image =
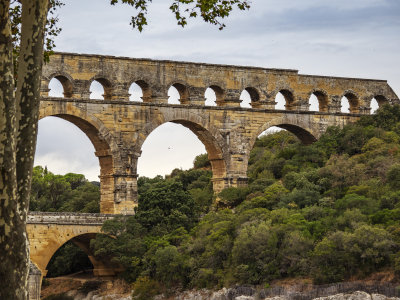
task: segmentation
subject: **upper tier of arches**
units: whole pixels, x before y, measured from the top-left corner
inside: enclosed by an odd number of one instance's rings
[[[136,80],[127,84],[120,86],[110,80],[100,76],[96,76],[85,82],[75,80],[70,76],[64,73],[57,73],[46,79],[44,84],[46,88],[42,88],[42,96],[47,97],[52,89],[52,81],[57,80],[63,91],[57,95],[64,98],[82,98],[137,102],[152,103],[166,103],[186,105],[195,105],[229,107],[240,107],[251,109],[270,109],[294,111],[295,110],[339,113],[368,113],[372,112],[371,102],[375,101],[379,107],[385,104],[391,103],[389,96],[382,94],[371,94],[367,97],[362,97],[357,93],[351,90],[344,90],[340,93],[330,94],[323,89],[313,88],[305,95],[300,95],[290,88],[284,88],[273,91],[268,98],[262,99],[264,92],[255,87],[248,86],[241,90],[234,91],[225,89],[222,84],[214,83],[201,89],[192,87],[182,81],[176,81],[162,88],[155,86],[143,79]],[[92,96],[91,86],[94,81],[103,89],[101,98]],[[179,95],[177,101],[173,102],[169,101],[171,88]],[[129,91],[134,84],[139,96],[131,97]]]
[[[312,111],[324,113],[342,113],[367,114],[371,112],[371,102],[378,105],[400,103],[399,98],[385,81],[379,80],[303,75],[294,70],[268,69],[250,67],[230,66],[180,62],[122,58],[94,55],[63,53],[55,53],[43,68],[41,91],[42,97],[49,97],[50,81],[58,80],[63,90],[59,97],[79,99],[101,99],[109,101],[126,101],[161,104],[231,107],[240,107],[248,109],[259,109],[301,111]],[[101,91],[94,91],[92,87],[95,82]]]

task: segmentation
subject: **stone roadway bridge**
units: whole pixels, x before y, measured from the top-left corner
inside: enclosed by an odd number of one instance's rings
[[[143,143],[152,131],[166,122],[178,123],[190,129],[204,144],[212,166],[214,191],[219,192],[225,187],[245,185],[247,181],[247,167],[250,152],[258,135],[273,125],[292,131],[306,144],[317,140],[329,125],[342,126],[358,119],[361,114],[369,114],[371,101],[374,97],[379,104],[400,102],[398,97],[384,80],[375,80],[303,75],[294,70],[288,70],[181,62],[66,53],[56,53],[43,68],[41,92],[40,118],[55,116],[71,122],[80,128],[93,143],[100,165],[101,213],[132,213],[137,203],[137,163]],[[64,98],[48,98],[49,83],[54,77],[60,81],[64,90]],[[96,79],[104,88],[104,99],[90,99],[90,85]],[[143,92],[142,102],[129,101],[129,88],[132,83],[138,84]],[[180,94],[179,105],[168,104],[168,90],[173,85]],[[216,93],[216,106],[205,106],[205,90],[210,87]],[[240,108],[240,95],[245,89],[251,97],[251,108]],[[279,92],[285,97],[286,110],[275,110],[275,97]],[[320,111],[309,111],[309,100],[313,93],[318,99]],[[350,106],[350,114],[340,113],[341,97],[346,97]]]
[[[294,70],[289,70],[142,59],[66,53],[55,53],[43,68],[41,91],[40,118],[55,116],[71,122],[81,129],[93,143],[100,166],[101,200],[101,214],[51,213],[29,213],[27,227],[31,254],[30,299],[39,299],[41,276],[45,275],[47,265],[54,253],[66,242],[71,240],[87,253],[94,266],[94,274],[99,275],[112,275],[119,269],[108,262],[97,261],[92,255],[89,245],[92,238],[99,233],[102,223],[113,216],[108,214],[132,214],[137,203],[137,163],[144,141],[157,127],[167,122],[178,123],[190,129],[205,146],[212,166],[214,191],[218,192],[226,187],[246,185],[247,181],[247,167],[250,152],[258,136],[271,126],[277,126],[293,133],[304,143],[308,144],[318,139],[328,126],[341,126],[356,121],[361,115],[370,113],[371,99],[376,98],[378,105],[400,103],[399,98],[384,80],[378,80],[302,75]],[[64,90],[64,98],[52,98],[48,97],[49,81],[54,78],[60,81]],[[104,88],[103,99],[90,99],[90,84],[97,80]],[[129,101],[129,88],[133,82],[141,87],[143,96],[141,102]],[[168,90],[172,86],[178,90],[180,97],[178,105],[168,103]],[[205,90],[210,87],[216,94],[215,106],[205,106]],[[250,94],[252,108],[241,108],[240,96],[244,89]],[[286,103],[284,111],[275,109],[275,97],[279,92],[283,95]],[[309,111],[309,99],[313,94],[318,98],[319,111]],[[351,113],[341,113],[341,100],[344,96],[349,103]]]
[[[27,220],[27,233],[29,241],[31,266],[29,280],[29,299],[40,299],[40,290],[42,277],[47,275],[47,265],[57,250],[67,242],[71,241],[85,252],[93,265],[93,274],[96,276],[113,276],[122,270],[121,266],[111,263],[110,260],[97,260],[94,256],[90,247],[90,240],[95,238],[96,234],[101,233],[101,226],[105,221],[115,217],[115,215],[105,214],[71,213],[35,212],[29,212]]]

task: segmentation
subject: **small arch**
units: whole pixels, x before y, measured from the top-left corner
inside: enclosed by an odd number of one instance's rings
[[[375,114],[376,112],[379,108],[379,104],[377,100],[375,99],[377,98],[373,98],[370,103],[370,114]]]
[[[251,108],[251,101],[252,103],[251,97],[247,90],[243,90],[241,94],[239,99],[241,100],[240,106],[246,108]]]
[[[111,100],[112,98],[112,85],[110,81],[106,79],[101,77],[97,77],[92,80],[90,86],[89,91],[90,89],[90,99],[98,99]]]
[[[294,102],[294,96],[292,92],[290,90],[286,89],[282,89],[276,94],[275,98],[276,106],[275,104],[275,109],[286,110],[291,110]]]
[[[143,102],[143,91],[141,87],[135,82],[134,82],[130,85],[129,90],[129,101],[138,102]]]
[[[385,96],[381,95],[376,95],[372,100],[371,98],[370,105],[370,113],[373,114],[377,111],[376,110],[384,105],[389,103],[388,99]]]
[[[49,95],[51,97],[60,97],[71,98],[72,96],[72,92],[73,88],[72,84],[72,80],[63,75],[55,75],[49,82],[49,90],[50,88]]]
[[[173,104],[188,104],[189,102],[189,93],[188,89],[185,84],[179,83],[175,83],[170,86],[170,87],[168,91],[168,97],[169,95],[168,103]]]
[[[215,91],[213,89],[209,88],[207,88],[204,95],[205,96],[205,100],[204,105],[207,106],[215,106],[217,105],[216,102],[217,97]]]
[[[140,101],[146,102],[150,102],[151,100],[152,94],[150,86],[145,80],[139,79],[140,80],[133,81],[130,86],[129,90],[130,96],[130,101],[135,101],[142,102]]]
[[[206,97],[205,105],[214,106],[221,106],[223,102],[225,97],[225,93],[223,89],[219,86],[215,85],[211,85],[206,89],[205,94],[205,99]]]
[[[259,101],[260,99],[259,93],[258,93],[257,89],[256,89],[252,87],[246,87],[242,92],[240,98],[241,101],[242,99],[241,106],[242,107],[252,107],[254,103]]]
[[[354,92],[348,91],[349,92],[345,92],[341,99],[341,112],[344,113],[358,113],[359,111],[359,99],[357,95]]]
[[[326,93],[320,90],[316,90],[312,92],[309,99],[309,105],[310,103],[309,109],[310,111],[314,111],[327,112],[328,110],[328,97]]]
[[[110,258],[103,258],[99,260],[95,257],[93,252],[90,246],[90,241],[96,238],[97,235],[102,233],[94,232],[86,232],[88,233],[83,233],[72,236],[65,237],[57,240],[47,249],[46,253],[46,257],[41,258],[45,265],[47,270],[52,259],[61,248],[68,243],[73,243],[81,250],[86,254],[90,262],[93,267],[93,271],[95,276],[102,275],[101,273],[106,269],[109,275],[120,273],[123,269],[123,267],[117,263],[112,262]]]

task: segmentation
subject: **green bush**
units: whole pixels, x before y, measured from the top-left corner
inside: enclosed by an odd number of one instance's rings
[[[161,288],[158,282],[149,278],[148,276],[143,276],[145,277],[139,277],[133,285],[133,289],[132,298],[136,300],[148,300],[160,293],[162,292]]]

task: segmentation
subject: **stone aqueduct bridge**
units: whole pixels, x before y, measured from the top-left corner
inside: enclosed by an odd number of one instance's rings
[[[100,165],[101,199],[101,213],[131,214],[137,204],[137,163],[144,142],[151,132],[164,123],[173,122],[189,128],[204,144],[212,166],[214,191],[219,191],[226,187],[244,185],[247,181],[247,169],[249,154],[258,135],[271,126],[277,126],[291,131],[305,143],[310,143],[318,139],[328,126],[335,125],[341,126],[354,121],[362,114],[370,114],[370,101],[374,98],[380,103],[400,103],[399,99],[386,81],[348,78],[302,75],[294,70],[273,69],[168,61],[66,53],[56,53],[43,68],[41,91],[40,118],[55,116],[70,121],[81,129],[93,143]],[[49,83],[52,78],[58,79],[64,88],[64,98],[48,98]],[[95,80],[104,86],[104,100],[89,100],[91,83]],[[132,83],[137,83],[143,91],[143,102],[129,101],[129,88]],[[168,104],[168,88],[175,86],[180,95],[180,105]],[[208,88],[213,89],[216,95],[216,106],[205,106],[204,92]],[[251,99],[251,108],[240,108],[240,96],[243,89],[249,92]],[[286,110],[275,110],[275,97],[279,92],[285,96]],[[309,111],[309,98],[313,93],[318,98],[320,111]],[[345,95],[350,105],[350,114],[340,113],[340,101]]]
[[[113,214],[132,214],[137,203],[137,163],[144,141],[157,127],[167,122],[178,123],[190,129],[204,144],[212,166],[214,191],[218,192],[226,187],[245,185],[247,181],[247,168],[249,155],[258,135],[273,125],[292,131],[303,143],[312,143],[331,125],[342,126],[357,119],[363,114],[369,114],[371,99],[376,98],[378,105],[400,103],[399,99],[386,81],[348,78],[302,75],[294,70],[288,70],[141,59],[65,53],[56,53],[43,68],[41,91],[40,118],[55,116],[71,122],[80,128],[93,143],[100,166],[101,198],[101,214],[29,213],[27,229],[30,245],[31,260],[41,272],[31,271],[30,299],[39,299],[41,276],[45,275],[48,262],[59,247],[71,240],[86,252],[93,264],[95,275],[111,275],[119,268],[96,260],[89,249],[90,239],[100,232],[101,224]],[[49,83],[52,78],[59,79],[64,89],[64,98],[48,98]],[[95,79],[104,86],[104,99],[90,99],[90,85]],[[138,83],[143,93],[142,102],[129,101],[129,88],[132,83]],[[168,90],[173,85],[180,94],[179,105],[168,104]],[[216,106],[205,106],[205,91],[209,87],[216,93]],[[245,89],[251,97],[251,108],[240,108],[240,95]],[[285,110],[275,110],[275,97],[280,92],[286,100]],[[317,97],[320,111],[309,111],[309,98],[313,94]],[[346,97],[350,105],[350,114],[340,113],[341,97]]]

